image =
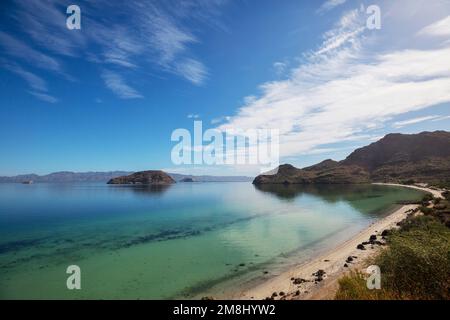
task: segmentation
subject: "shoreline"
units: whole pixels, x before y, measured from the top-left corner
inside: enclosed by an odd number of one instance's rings
[[[248,288],[244,288],[219,298],[239,300],[243,299],[254,300],[272,299],[301,300],[333,299],[338,286],[338,280],[345,274],[353,270],[361,269],[364,261],[373,256],[383,247],[381,234],[383,230],[395,228],[398,222],[404,220],[411,211],[419,207],[416,203],[402,206],[381,219],[374,222],[355,236],[322,254],[310,260],[297,265],[263,282]],[[424,187],[383,183],[373,183],[380,185],[387,185],[412,188],[433,194],[436,197],[442,198],[440,191]],[[369,240],[375,234],[379,244],[369,244],[364,246],[365,250],[356,249],[358,245]],[[350,256],[353,261],[347,261]]]
[[[393,186],[409,188],[419,190],[430,193],[436,198],[439,198],[444,199],[444,197],[442,195],[443,190],[429,188],[427,187],[422,187],[414,185],[407,185],[392,183],[371,183],[374,185],[380,185]]]

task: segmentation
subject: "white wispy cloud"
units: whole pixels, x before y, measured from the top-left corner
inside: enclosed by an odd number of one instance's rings
[[[19,59],[24,61],[32,65],[37,67],[55,72],[60,73],[62,72],[60,64],[57,60],[37,50],[32,48],[23,42],[17,39],[2,31],[0,31],[0,46],[2,46],[7,54],[14,59]]]
[[[229,116],[224,116],[220,117],[214,118],[211,120],[211,124],[217,124],[221,123],[225,121],[228,121],[232,118]]]
[[[326,32],[323,36],[324,40],[320,48],[315,52],[314,52],[313,56],[321,56],[331,51],[334,51],[345,45],[355,50],[359,44],[359,38],[358,38],[365,29],[364,18],[359,11],[355,9],[343,15],[334,28]]]
[[[1,65],[4,68],[17,75],[27,82],[27,83],[31,89],[28,93],[43,101],[51,103],[55,103],[59,100],[57,98],[49,94],[48,91],[47,82],[43,79],[37,75],[31,72],[26,70],[19,65],[15,63],[10,63],[4,59],[0,59]]]
[[[188,113],[187,118],[192,119],[198,119],[200,116],[197,114],[189,114]]]
[[[437,118],[430,120],[433,122],[445,120],[450,119],[450,116],[441,116]]]
[[[56,1],[45,0],[39,1],[28,1],[24,2],[20,1],[16,2],[18,9],[13,16],[18,24],[23,26],[23,31],[30,36],[33,41],[39,46],[58,54],[73,57],[78,56],[86,44],[85,33],[70,30],[64,27],[67,16]]]
[[[327,11],[331,10],[340,5],[344,4],[347,1],[345,0],[326,0],[328,1],[324,2],[318,10],[318,13],[323,13]]]
[[[43,92],[29,91],[29,93],[37,98],[42,101],[50,103],[54,103],[58,102],[58,99],[51,95]]]
[[[248,100],[228,122],[218,127],[221,131],[231,128],[247,129],[254,128],[272,128],[280,130],[280,152],[282,156],[297,156],[325,149],[334,144],[346,141],[367,141],[373,136],[380,136],[379,130],[397,116],[450,101],[450,46],[424,49],[398,48],[392,51],[372,52],[364,49],[367,37],[361,25],[361,14],[356,10],[345,14],[335,28],[325,34],[324,41],[315,52],[309,55],[309,59],[290,71],[290,76],[287,80],[267,82],[261,85],[261,94]]]
[[[196,60],[189,58],[182,60],[176,64],[175,72],[195,84],[198,85],[202,84],[206,78],[208,74],[207,70],[202,63]]]
[[[190,47],[200,41],[190,28],[193,21],[208,26],[223,28],[217,18],[220,14],[220,8],[226,4],[228,0],[215,0],[211,1],[199,0],[180,1],[168,0],[164,2],[131,0],[118,5],[106,0],[82,3],[82,30],[68,30],[64,24],[67,17],[58,0],[44,0],[40,1],[16,2],[11,8],[9,17],[15,21],[16,31],[22,31],[21,37],[12,36],[4,31],[0,31],[0,46],[12,61],[26,63],[32,66],[63,75],[67,80],[74,80],[71,76],[64,72],[61,57],[84,58],[91,62],[106,65],[113,65],[121,75],[120,82],[116,76],[107,81],[109,89],[113,86],[123,88],[118,95],[122,97],[142,97],[133,89],[125,84],[125,77],[137,73],[154,73],[154,71],[174,74],[196,85],[202,85],[208,77],[207,67],[190,53]],[[121,72],[120,68],[126,71],[132,72]],[[99,75],[105,79],[105,75]]]
[[[418,35],[439,36],[449,36],[450,34],[450,15],[445,18],[425,27],[418,32]]]
[[[282,75],[286,70],[288,66],[288,64],[284,62],[278,61],[273,64],[273,67],[277,75]]]
[[[3,62],[2,65],[4,68],[16,74],[26,81],[31,88],[38,91],[47,91],[47,84],[45,80],[35,74],[24,69],[20,66],[16,64],[10,64],[6,62]]]
[[[209,22],[219,8],[224,5],[226,1],[218,1],[206,2],[202,0],[195,0],[186,2],[170,1],[165,6],[156,2],[129,1],[121,7],[121,11],[127,12],[127,16],[134,17],[128,22],[132,27],[114,22],[114,16],[101,23],[88,18],[86,28],[91,26],[94,31],[91,37],[93,42],[100,44],[102,57],[101,61],[126,68],[139,69],[146,68],[149,63],[163,71],[175,74],[196,85],[200,85],[206,80],[208,73],[206,66],[200,61],[192,57],[190,53],[190,46],[200,42],[184,21],[196,19]],[[104,1],[90,5],[98,9],[104,5],[117,11],[117,7]]]
[[[126,84],[123,78],[118,74],[114,72],[106,70],[102,72],[102,77],[104,81],[106,86],[115,94],[119,97],[123,99],[127,99],[144,98],[138,91]]]
[[[437,116],[425,116],[423,117],[419,117],[402,121],[398,121],[393,123],[393,127],[398,128],[399,128],[413,124],[421,123],[422,122],[431,120],[436,119],[441,117]]]

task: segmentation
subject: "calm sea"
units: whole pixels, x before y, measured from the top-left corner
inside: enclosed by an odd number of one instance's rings
[[[397,201],[419,199],[423,193],[412,189],[384,186],[365,185],[357,186],[325,186],[303,187],[283,186],[256,188],[250,183],[180,183],[169,187],[157,188],[114,186],[98,184],[0,184],[0,299],[26,298],[37,299],[49,298],[64,299],[138,299],[191,298],[215,288],[226,290],[227,284],[267,277],[281,269],[309,258],[348,239],[395,206]],[[68,290],[66,286],[66,270],[69,265],[78,265],[81,269],[81,290]]]

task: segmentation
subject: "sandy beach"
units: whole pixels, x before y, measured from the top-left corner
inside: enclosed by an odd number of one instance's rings
[[[381,233],[386,229],[395,228],[398,222],[404,220],[411,211],[418,207],[418,205],[404,205],[387,216],[375,222],[355,236],[351,239],[341,244],[324,254],[311,260],[296,266],[266,281],[248,289],[236,292],[225,298],[236,299],[253,299],[258,300],[273,297],[274,293],[278,293],[273,299],[333,299],[334,295],[338,286],[337,280],[344,274],[350,270],[361,269],[365,260],[385,246],[381,245],[365,245],[365,250],[357,249],[357,246],[363,242],[367,242],[372,235],[376,235],[379,242],[383,243]],[[413,188],[431,193],[436,197],[443,198],[440,191],[423,187],[387,184],[392,185]],[[316,273],[320,270],[324,271],[321,281],[316,281],[318,278]]]

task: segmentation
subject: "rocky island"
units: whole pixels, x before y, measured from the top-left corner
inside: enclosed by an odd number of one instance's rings
[[[136,185],[167,185],[176,183],[174,179],[172,178],[166,173],[160,170],[151,170],[147,171],[143,171],[134,173],[126,176],[122,176],[110,179],[107,184],[114,184],[127,185],[131,184]]]
[[[450,179],[450,132],[441,131],[425,132],[417,134],[389,134],[380,140],[365,147],[360,148],[351,153],[347,158],[341,161],[327,160],[315,165],[301,169],[288,164],[281,165],[273,172],[257,176],[253,181],[254,185],[269,184],[354,184],[377,182],[410,183],[421,182],[433,184],[447,183]]]

